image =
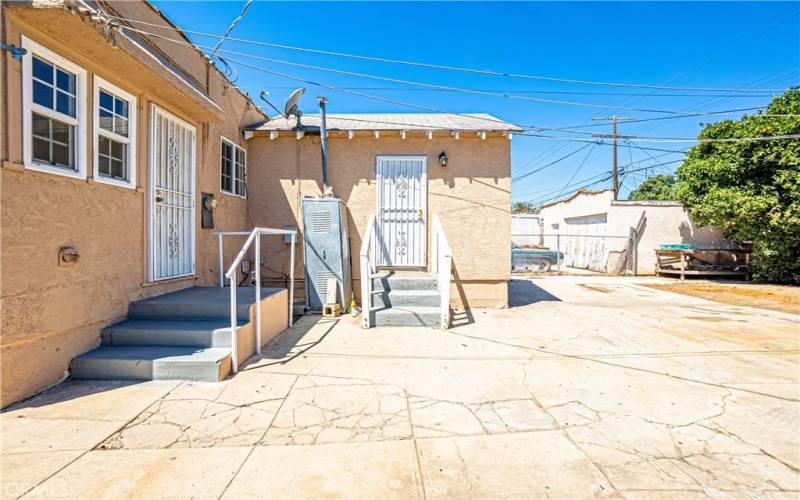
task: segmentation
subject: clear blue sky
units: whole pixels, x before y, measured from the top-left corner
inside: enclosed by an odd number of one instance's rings
[[[424,3],[255,2],[230,36],[326,50],[430,63],[574,79],[715,88],[783,88],[800,83],[800,3],[691,2],[623,3],[529,3],[469,2]],[[222,48],[291,61],[455,87],[500,90],[532,97],[661,110],[713,111],[764,106],[769,100],[769,95],[682,92],[680,96],[665,95],[673,92],[542,82],[350,60],[226,41]],[[657,113],[569,106],[410,88],[373,80],[238,58],[244,61],[303,78],[342,87],[363,88],[360,92],[455,112],[486,112],[511,122],[551,127],[566,127],[591,124],[591,116],[615,114],[640,118],[665,116]],[[611,146],[590,146],[551,167],[513,183],[513,200],[541,200],[555,196],[573,179],[565,193],[594,180],[611,167]],[[216,2],[155,1],[157,6],[180,27],[221,35],[244,6],[244,1]],[[546,164],[582,147],[583,143],[516,136],[512,144],[512,177]],[[315,95],[328,95],[330,112],[420,112],[414,109],[304,85],[308,88],[301,106],[307,113],[317,112]],[[696,117],[621,125],[619,133],[663,137],[695,137],[702,122],[715,121],[723,117]],[[252,69],[238,67],[238,85],[256,98],[262,88],[270,91],[272,101],[281,107],[289,92],[301,84]],[[681,158],[679,154],[640,150],[623,143],[619,149],[620,165],[634,161],[636,168]],[[623,184],[623,197],[650,172],[631,173]],[[636,143],[640,146],[676,150],[691,144]],[[216,39],[190,36],[196,44],[215,45]],[[679,162],[652,169],[657,173],[673,171]],[[581,129],[600,133],[611,131],[606,126]],[[579,136],[548,131],[552,137]],[[610,181],[593,187],[610,187]]]

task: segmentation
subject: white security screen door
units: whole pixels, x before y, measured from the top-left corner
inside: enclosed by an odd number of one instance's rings
[[[394,267],[424,267],[426,263],[427,178],[425,156],[378,156],[377,161],[376,181],[377,185],[376,232],[379,266]]]
[[[195,274],[195,232],[194,215],[195,171],[195,128],[182,120],[153,105],[151,109],[151,152],[149,178],[149,197],[151,205],[150,224],[150,280],[155,281],[191,275]]]

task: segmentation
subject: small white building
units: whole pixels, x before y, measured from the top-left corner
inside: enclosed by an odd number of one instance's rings
[[[535,214],[529,214],[512,214],[512,222],[511,235],[513,246],[532,245],[541,245],[541,236],[542,230],[540,217]]]
[[[686,211],[678,201],[644,201],[613,200],[613,190],[590,191],[580,189],[568,197],[542,206],[539,213],[543,229],[543,241],[545,246],[563,253],[563,266],[619,274],[628,273],[640,275],[654,274],[656,260],[655,251],[660,245],[680,243],[691,245],[694,249],[725,248],[735,248],[734,244],[724,238],[719,230],[713,227],[695,227]]]

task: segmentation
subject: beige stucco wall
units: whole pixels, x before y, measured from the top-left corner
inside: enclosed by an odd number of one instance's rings
[[[546,234],[554,234],[560,231],[563,233],[565,226],[564,220],[570,218],[604,214],[608,213],[610,203],[613,199],[613,191],[609,190],[593,191],[579,194],[566,200],[555,203],[542,207],[539,213],[543,223],[543,232]]]
[[[510,140],[500,134],[491,134],[484,140],[464,134],[458,140],[445,132],[435,132],[431,141],[421,132],[409,132],[404,141],[398,132],[383,132],[377,140],[371,132],[359,132],[351,140],[342,132],[332,132],[329,137],[329,178],[335,196],[342,198],[347,207],[355,292],[360,301],[360,277],[358,259],[362,238],[370,215],[375,213],[376,199],[375,169],[377,155],[427,155],[428,217],[438,214],[453,251],[454,280],[451,294],[453,307],[505,307],[507,303],[507,282],[510,272]],[[300,202],[304,196],[318,196],[321,192],[321,162],[319,135],[307,135],[298,141],[294,133],[284,133],[272,141],[262,131],[249,141],[249,183],[251,211],[255,225],[268,227],[301,226]],[[283,285],[289,270],[288,246],[277,237],[265,237],[267,267],[274,269],[275,284]],[[445,169],[439,165],[438,155],[444,149],[450,161]],[[302,280],[302,258],[297,258],[296,276]],[[428,239],[428,262],[430,266],[430,233]]]
[[[656,260],[654,251],[664,244],[686,243],[697,249],[710,248],[735,248],[731,241],[725,239],[720,230],[711,226],[695,227],[687,211],[678,203],[671,204],[660,202],[638,202],[622,201],[611,203],[608,218],[608,234],[617,235],[627,235],[630,228],[636,226],[642,214],[645,213],[645,222],[637,242],[637,275],[654,275]],[[609,240],[609,247],[612,251],[625,244],[625,240]],[[613,267],[610,255],[609,266]]]
[[[220,205],[215,214],[216,229],[237,230],[250,227],[246,200],[219,193],[219,162],[220,134],[240,144],[240,127],[261,120],[261,115],[236,89],[226,89],[223,80],[213,68],[208,71],[207,93],[224,112],[224,121],[208,122],[219,118],[180,91],[164,76],[121,49],[113,49],[94,28],[77,16],[58,9],[13,9],[3,6],[5,41],[19,46],[21,33],[88,70],[87,170],[90,179],[78,180],[25,169],[22,163],[21,64],[3,51],[3,134],[0,176],[0,312],[0,406],[5,406],[62,380],[72,358],[98,345],[101,328],[125,317],[129,301],[199,284],[213,284],[216,279],[216,245],[211,229],[200,229],[200,209],[196,210],[197,278],[157,284],[147,283],[147,173],[150,103],[154,103],[196,126],[196,203],[203,192],[215,193]],[[94,73],[138,97],[137,189],[126,189],[92,181],[92,81]],[[61,246],[76,246],[82,255],[78,263],[66,267],[58,266],[57,253]],[[236,250],[229,244],[227,263]],[[144,3],[137,2],[140,9],[150,10]]]

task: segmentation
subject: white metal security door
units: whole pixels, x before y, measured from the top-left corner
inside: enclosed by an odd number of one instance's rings
[[[151,152],[149,178],[151,211],[150,224],[150,279],[156,281],[195,274],[195,231],[194,216],[195,182],[195,127],[153,105],[151,109]]]
[[[427,195],[426,156],[378,156],[376,176],[377,182],[377,231],[378,265],[390,267],[422,267],[426,266],[427,206]]]

